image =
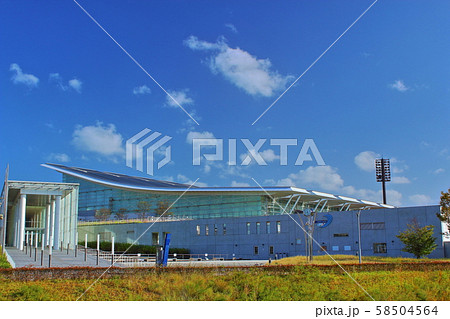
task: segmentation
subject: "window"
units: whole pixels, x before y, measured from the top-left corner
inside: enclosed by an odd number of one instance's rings
[[[376,253],[387,253],[387,247],[386,243],[374,243],[373,246],[373,252]]]
[[[336,233],[332,235],[335,237],[349,237],[349,234],[347,233]]]
[[[373,223],[361,223],[361,230],[381,230],[385,229],[385,223],[383,222],[375,222]]]
[[[344,246],[344,251],[351,251],[351,246]]]
[[[270,234],[270,222],[266,222],[266,233],[269,234]]]
[[[200,235],[201,234],[200,225],[196,225],[196,231],[197,235]]]
[[[256,233],[259,234],[260,234],[260,222],[256,222]]]
[[[223,235],[226,235],[227,231],[226,224],[223,224]]]
[[[327,246],[322,245],[321,248],[320,246],[321,251],[327,251]]]
[[[274,247],[273,246],[269,246],[269,254],[273,255],[274,253]]]
[[[218,224],[214,224],[214,235],[217,235],[218,230],[217,225]]]
[[[205,235],[208,236],[209,234],[209,225],[205,225]]]
[[[152,245],[159,245],[159,233],[157,232],[153,232],[152,235]]]
[[[258,246],[254,246],[254,255],[258,255],[259,253],[259,247]]]
[[[302,243],[302,240],[299,238],[296,239],[296,244],[299,245],[303,244]]]
[[[251,226],[250,222],[247,222],[246,225],[246,231],[247,235],[250,235],[251,233],[251,227],[249,226]]]
[[[279,233],[277,234],[281,233],[281,223],[282,222],[278,221],[276,223],[276,233]]]
[[[339,246],[332,246],[332,251],[339,251]]]

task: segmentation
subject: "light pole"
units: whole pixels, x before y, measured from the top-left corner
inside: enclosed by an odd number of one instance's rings
[[[362,262],[362,252],[361,235],[361,225],[360,218],[361,210],[360,210],[355,214],[357,215],[358,233],[358,250],[359,264],[363,263]]]
[[[387,204],[386,197],[386,193],[385,182],[389,182],[391,181],[390,170],[390,161],[391,160],[382,158],[380,159],[376,159],[375,161],[376,173],[376,178],[377,182],[381,182],[382,183],[383,203],[383,204]]]

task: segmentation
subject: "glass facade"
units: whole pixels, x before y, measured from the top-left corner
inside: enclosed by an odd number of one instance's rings
[[[239,194],[233,195],[194,195],[186,194],[177,201],[179,194],[156,193],[125,190],[102,185],[83,180],[69,175],[63,174],[63,182],[80,183],[79,202],[79,208],[80,216],[94,216],[97,211],[107,209],[113,217],[118,212],[125,215],[124,219],[137,218],[140,213],[138,203],[144,201],[148,203],[150,207],[148,213],[148,217],[156,215],[155,211],[161,203],[165,203],[169,206],[176,201],[176,202],[168,211],[164,216],[171,216],[195,219],[208,218],[255,216],[266,215],[266,196],[258,195]]]

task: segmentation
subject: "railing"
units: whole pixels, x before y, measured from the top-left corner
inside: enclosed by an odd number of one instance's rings
[[[123,254],[120,252],[116,252],[113,257],[110,252],[100,251],[99,254],[99,258],[112,262],[116,263],[116,266],[129,267],[150,267],[155,265],[156,261],[156,254]],[[173,263],[187,261],[222,261],[228,259],[228,254],[169,254],[168,261]],[[88,248],[88,255],[96,255],[97,251],[94,249]]]
[[[116,224],[137,223],[161,222],[174,221],[178,221],[191,220],[194,218],[183,216],[165,216],[159,217],[153,216],[143,219],[138,218],[128,219],[106,220],[84,221],[78,221],[78,225],[85,225],[108,224]]]

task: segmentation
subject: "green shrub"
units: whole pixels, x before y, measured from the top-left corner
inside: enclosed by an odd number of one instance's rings
[[[136,253],[145,254],[156,254],[156,246],[146,245],[133,245],[130,243],[115,243],[115,252],[119,253],[127,251],[127,254],[138,254]],[[169,253],[172,254],[176,253],[179,254],[189,254],[191,250],[184,248],[169,248]],[[111,251],[112,246],[112,242],[100,242],[100,249],[103,251]],[[88,242],[88,247],[93,249],[97,249],[97,242]],[[79,243],[79,245],[84,247],[84,243]]]

